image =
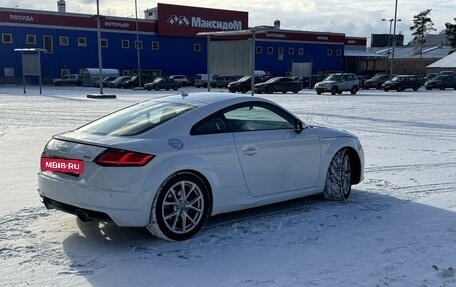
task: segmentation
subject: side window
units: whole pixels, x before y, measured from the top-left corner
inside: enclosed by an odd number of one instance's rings
[[[251,104],[243,105],[225,112],[224,115],[230,127],[234,132],[267,130],[284,129],[294,129],[294,123],[293,125],[294,118],[286,112],[268,104],[262,103]]]
[[[202,135],[213,134],[230,132],[231,131],[224,118],[222,115],[217,114],[205,119],[196,124],[191,130],[190,134],[193,135]]]

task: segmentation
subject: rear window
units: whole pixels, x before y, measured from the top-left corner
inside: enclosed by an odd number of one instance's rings
[[[189,104],[171,102],[151,101],[147,102],[138,104],[113,113],[88,124],[76,130],[76,132],[101,135],[120,136],[131,136],[143,133],[157,126],[197,107]]]

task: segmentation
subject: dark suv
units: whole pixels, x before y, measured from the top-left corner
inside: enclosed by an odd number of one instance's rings
[[[229,91],[234,93],[236,92],[240,92],[245,93],[251,90],[251,76],[245,76],[236,81],[230,82],[228,85],[228,89]],[[255,84],[264,82],[270,79],[270,76],[262,75],[264,76],[255,76],[254,81]]]
[[[139,77],[136,75],[129,80],[123,83],[122,87],[125,89],[129,89],[134,88],[139,86]],[[144,84],[153,81],[155,77],[150,75],[142,75],[141,78],[141,86],[144,87]]]
[[[420,80],[417,76],[411,75],[399,75],[388,81],[387,81],[382,85],[382,89],[385,91],[394,90],[399,91],[397,92],[402,91],[406,89],[412,89],[416,91],[422,86],[421,79]]]
[[[382,84],[389,80],[393,77],[397,76],[396,75],[392,75],[392,77],[390,78],[389,74],[378,74],[371,78],[366,80],[364,83],[364,89],[369,89],[371,88],[380,89],[382,88]]]

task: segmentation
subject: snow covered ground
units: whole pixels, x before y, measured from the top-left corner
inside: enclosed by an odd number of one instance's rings
[[[47,211],[38,199],[36,178],[41,150],[53,134],[75,128],[102,115],[134,103],[165,94],[161,92],[114,90],[118,97],[115,101],[86,99],[86,93],[96,93],[98,89],[69,87],[65,88],[44,87],[42,96],[36,87],[28,87],[26,95],[22,94],[22,87],[2,87],[0,93],[0,286],[305,286],[456,286],[456,90],[407,92],[360,91],[357,95],[319,96],[309,89],[296,94],[264,95],[299,115],[306,123],[344,128],[358,135],[365,149],[366,169],[364,182],[354,187],[350,200],[345,203],[328,202],[315,197],[219,216],[212,218],[199,234],[191,240],[173,243],[156,239],[141,228],[123,228],[97,223],[82,223],[73,216],[57,211]]]

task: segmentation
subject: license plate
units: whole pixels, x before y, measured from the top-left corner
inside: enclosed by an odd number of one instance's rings
[[[43,171],[47,171],[67,173],[76,174],[78,175],[83,173],[84,171],[84,162],[81,160],[67,159],[51,158],[47,158],[43,157],[42,159],[41,157],[41,170]]]

